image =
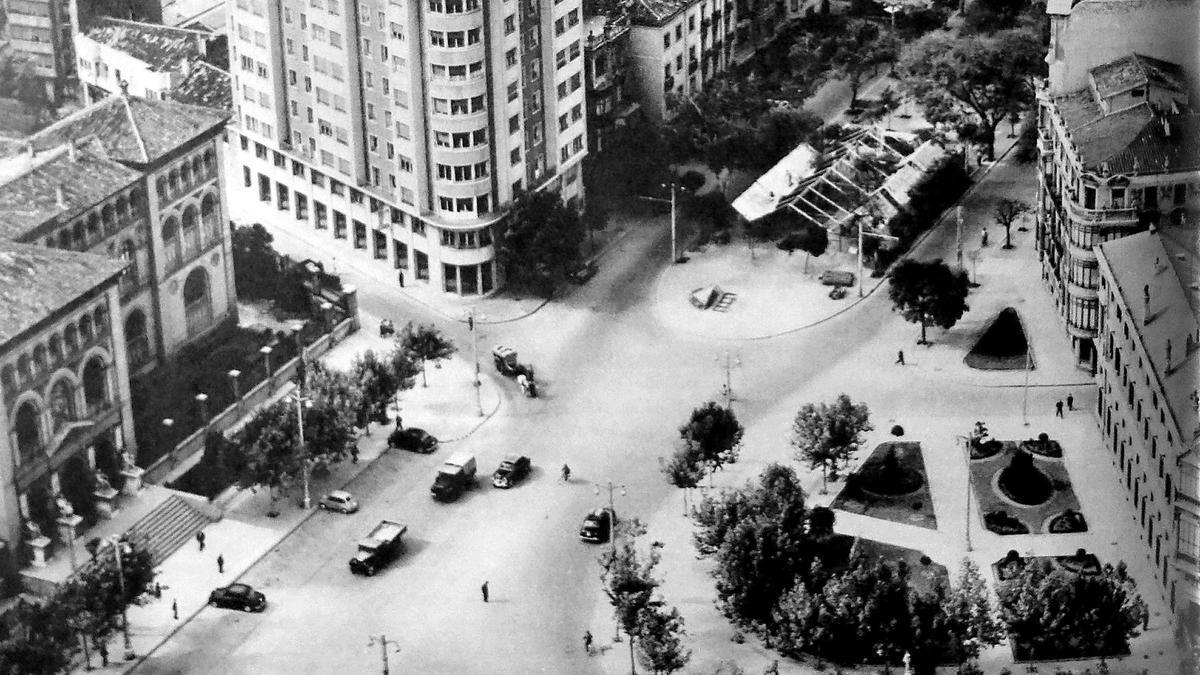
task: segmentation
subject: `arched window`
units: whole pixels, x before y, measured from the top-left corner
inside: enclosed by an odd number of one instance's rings
[[[181,163],[179,171],[180,183],[185,191],[192,182],[192,173],[190,164],[186,160]]]
[[[188,276],[183,287],[183,294],[188,336],[195,335],[206,329],[211,325],[213,317],[207,273],[203,267],[197,267]]]
[[[36,405],[31,401],[26,401],[18,409],[15,416],[14,431],[16,436],[18,449],[22,463],[35,460],[40,453],[42,446],[42,437],[39,411]]]
[[[87,219],[86,229],[88,237],[92,239],[101,237],[100,220],[96,213],[92,212]]]
[[[51,420],[51,429],[53,433],[57,433],[68,423],[76,420],[74,389],[67,378],[60,378],[52,387],[50,391],[49,405]]]
[[[87,238],[84,223],[77,221],[71,229],[72,233],[73,248],[77,250],[82,250],[86,248],[87,244]]]
[[[172,198],[178,194],[180,187],[180,175],[177,169],[173,168],[168,172],[168,182],[169,192]]]
[[[150,345],[147,333],[147,328],[145,314],[138,308],[130,313],[125,322],[125,331],[127,354],[132,365],[138,366],[149,361],[151,357]]]
[[[94,328],[97,335],[102,335],[107,334],[109,330],[108,321],[108,313],[105,306],[101,304],[93,313]]]
[[[206,170],[210,173],[214,171],[215,163],[215,154],[211,148],[204,150],[203,157],[203,164]]]
[[[0,371],[0,385],[11,392],[15,391],[16,383],[15,368],[11,365],[5,365]]]
[[[116,204],[116,214],[120,222],[128,219],[130,215],[130,206],[126,196],[123,194],[117,197]]]
[[[192,172],[194,180],[199,181],[204,177],[204,171],[201,158],[200,156],[195,156],[192,160]]]
[[[64,228],[58,232],[58,247],[62,249],[72,249],[71,238],[71,234],[67,228]]]
[[[138,188],[130,189],[129,196],[129,200],[128,204],[130,217],[136,216],[137,212],[142,206],[144,197]]]
[[[102,220],[105,231],[115,231],[117,227],[115,207],[111,204],[106,204],[102,210]]]
[[[68,353],[73,353],[78,350],[79,346],[78,336],[78,332],[74,324],[68,324],[64,331],[64,340],[66,349]]]
[[[162,235],[166,261],[166,270],[175,270],[181,263],[182,258],[178,222],[173,215],[167,219],[162,228]]]
[[[46,372],[48,368],[47,350],[44,345],[38,344],[33,351],[33,360],[35,369],[38,374]]]
[[[58,335],[53,335],[49,341],[49,352],[52,363],[57,364],[61,362],[64,356],[62,340]]]
[[[99,356],[91,358],[84,369],[82,377],[85,401],[90,416],[94,415],[96,411],[107,403],[107,380],[105,374],[107,366]]]
[[[18,359],[17,366],[17,370],[22,382],[28,381],[32,376],[31,360],[27,354],[22,354]]]
[[[185,260],[192,260],[199,254],[200,248],[200,235],[198,217],[198,211],[194,205],[190,205],[183,211],[182,222],[182,236],[184,252],[183,256]]]
[[[136,285],[140,282],[140,275],[135,245],[131,239],[126,239],[121,246],[121,259],[130,263],[125,272],[129,284]]]
[[[220,216],[217,198],[211,193],[206,193],[202,201],[200,210],[203,233],[203,240],[207,243],[211,243],[218,239],[220,231]]]
[[[162,202],[166,201],[168,197],[167,192],[167,179],[161,176],[156,181],[156,191],[159,201]]]
[[[89,314],[84,314],[80,320],[79,325],[79,330],[80,334],[85,341],[91,340],[94,335],[94,328],[91,315]]]

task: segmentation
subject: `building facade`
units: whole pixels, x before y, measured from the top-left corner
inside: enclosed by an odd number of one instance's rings
[[[0,299],[0,409],[6,430],[0,448],[12,460],[0,460],[9,475],[0,490],[0,537],[5,537],[6,571],[28,561],[35,532],[54,540],[57,498],[65,499],[84,519],[97,517],[90,487],[101,472],[113,485],[126,464],[115,457],[135,450],[129,392],[129,376],[148,370],[229,319],[237,319],[223,170],[222,139],[227,115],[194,106],[115,95],[80,110],[24,140],[15,153],[0,159],[0,284],[23,291]]]
[[[391,267],[402,278],[463,296],[487,293],[498,287],[502,276],[495,263],[493,230],[514,198],[525,190],[554,189],[567,203],[578,204],[583,198],[580,163],[587,149],[583,78],[581,1],[507,0],[488,4],[477,0],[434,0],[405,4],[341,0],[237,0],[230,13],[230,51],[239,139],[237,158],[243,186],[292,216],[295,226],[328,230],[330,242]]]
[[[3,7],[8,20],[7,33],[12,47],[29,58],[37,75],[45,81],[52,100],[57,101],[65,94],[73,90],[76,80],[74,49],[74,34],[79,24],[76,0],[4,0]]]
[[[628,72],[630,22],[628,16],[620,15],[613,18],[600,15],[585,18],[585,29],[587,33],[584,44],[586,104],[587,108],[588,148],[593,153],[602,152],[607,144],[607,140],[617,126],[627,123],[640,106],[630,98]]]
[[[635,97],[650,121],[657,124],[671,117],[671,106],[702,90],[705,84],[734,64],[734,53],[739,22],[738,5],[731,1],[719,0],[638,0],[631,6],[630,15],[632,25],[629,38],[629,56]]]
[[[213,37],[212,33],[104,17],[96,20],[86,32],[75,33],[75,49],[82,99],[87,103],[123,91],[151,100],[168,98],[170,91],[184,80],[192,67],[206,55],[208,43]]]
[[[1182,224],[1200,201],[1200,159],[1194,151],[1200,128],[1200,115],[1188,111],[1187,73],[1178,65],[1139,54],[1131,54],[1090,69],[1086,88],[1056,95],[1048,85],[1039,90],[1039,188],[1036,206],[1038,250],[1044,278],[1064,319],[1080,368],[1093,369],[1097,360],[1094,346],[1099,320],[1098,278],[1095,246],[1158,225]]]
[[[1097,246],[1100,303],[1096,381],[1099,388],[1097,411],[1106,446],[1119,468],[1156,576],[1179,623],[1196,647],[1200,631],[1200,415],[1197,407],[1200,372],[1200,321],[1196,320],[1200,292],[1195,288],[1197,227],[1192,226],[1160,231],[1156,228]]]

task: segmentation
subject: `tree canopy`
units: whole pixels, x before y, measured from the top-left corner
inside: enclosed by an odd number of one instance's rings
[[[952,122],[962,126],[967,119],[964,114],[973,116],[978,128],[978,140],[983,144],[989,158],[994,158],[995,128],[1012,110],[1028,108],[1033,99],[1033,79],[1045,71],[1045,48],[1039,36],[1031,28],[1001,31],[987,36],[973,35],[957,36],[947,30],[931,33],[908,45],[902,50],[898,67],[907,90],[924,107],[926,119],[932,122]]]
[[[744,429],[732,410],[710,401],[699,408],[694,409],[687,423],[680,427],[680,436],[694,464],[705,466],[710,475],[725,465],[736,462],[740,449]]]
[[[805,404],[797,413],[793,422],[791,443],[796,452],[796,460],[807,461],[813,468],[822,467],[823,482],[827,481],[829,468],[836,469],[839,463],[849,462],[863,440],[863,434],[874,428],[869,421],[869,411],[866,405],[853,403],[847,394],[841,394],[833,403]]]
[[[628,639],[631,671],[634,667],[635,650],[656,673],[669,673],[683,668],[691,654],[682,648],[683,621],[674,607],[667,608],[664,599],[656,592],[661,582],[653,575],[660,558],[660,542],[651,543],[649,552],[644,554],[638,550],[637,537],[629,533],[622,542],[605,551],[599,559],[603,589],[613,608],[618,627],[625,633]]]
[[[952,328],[968,309],[966,302],[970,287],[966,271],[954,271],[940,259],[928,262],[906,259],[896,264],[890,275],[889,297],[893,303],[895,309],[899,310],[907,321],[921,324],[921,336],[917,344],[928,344],[926,330],[928,326],[933,325],[946,329]]]
[[[422,386],[427,386],[426,367],[426,361],[432,361],[437,362],[453,355],[457,350],[453,343],[431,324],[421,324],[417,325],[410,321],[406,325],[397,339],[402,351],[414,358],[420,360],[420,370],[422,377]],[[400,368],[404,366],[397,361],[397,355],[393,354],[392,358],[393,368]]]
[[[852,107],[857,105],[859,92],[865,76],[880,67],[894,62],[899,49],[899,44],[895,37],[878,23],[861,18],[853,18],[840,30],[830,34],[819,43],[817,49],[820,60],[829,64],[833,73],[846,81],[850,85]]]
[[[549,190],[523,192],[514,202],[511,211],[500,227],[496,241],[496,255],[508,281],[512,285],[549,295],[581,257],[580,249],[585,235],[581,217],[577,212],[563,204],[558,194]]]

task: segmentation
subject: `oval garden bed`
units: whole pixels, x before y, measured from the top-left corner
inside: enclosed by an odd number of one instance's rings
[[[1048,476],[1033,465],[1032,455],[1018,451],[1013,457],[1009,465],[1000,472],[997,486],[1005,497],[1020,505],[1035,506],[1046,503],[1053,495],[1055,487]]]
[[[985,526],[991,531],[1002,535],[1025,534],[1029,534],[1029,528],[1020,520],[1010,515],[1005,511],[1000,510],[998,511],[991,511],[984,515]]]
[[[1088,531],[1087,521],[1079,511],[1073,509],[1070,509],[1052,517],[1045,529],[1052,533],[1060,534],[1065,533],[1075,533]]]
[[[997,455],[1003,450],[1003,442],[996,440],[989,440],[980,444],[973,444],[970,448],[970,458],[973,460],[979,460],[988,459]]]
[[[1049,439],[1048,434],[1042,433],[1035,439],[1028,439],[1020,442],[1019,448],[1024,451],[1042,457],[1056,459],[1061,459],[1063,455],[1062,448],[1058,441]]]

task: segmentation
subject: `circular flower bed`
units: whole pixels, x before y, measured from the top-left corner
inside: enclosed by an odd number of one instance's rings
[[[988,512],[984,517],[985,525],[989,530],[1001,535],[1024,534],[1029,534],[1029,528],[1019,520],[1011,516],[1006,511],[1000,510]]]
[[[1087,522],[1081,513],[1072,509],[1068,510],[1053,517],[1050,521],[1048,528],[1050,533],[1069,533],[1086,532],[1088,529]]]
[[[1053,494],[1054,487],[1050,479],[1033,464],[1032,456],[1019,450],[1013,457],[1008,467],[1001,471],[998,482],[998,486],[1005,496],[1016,503],[1028,506],[1035,506],[1047,502]]]
[[[997,440],[990,440],[979,444],[973,444],[970,449],[970,456],[972,460],[977,460],[990,458],[1000,453],[1003,448],[1002,442]]]

